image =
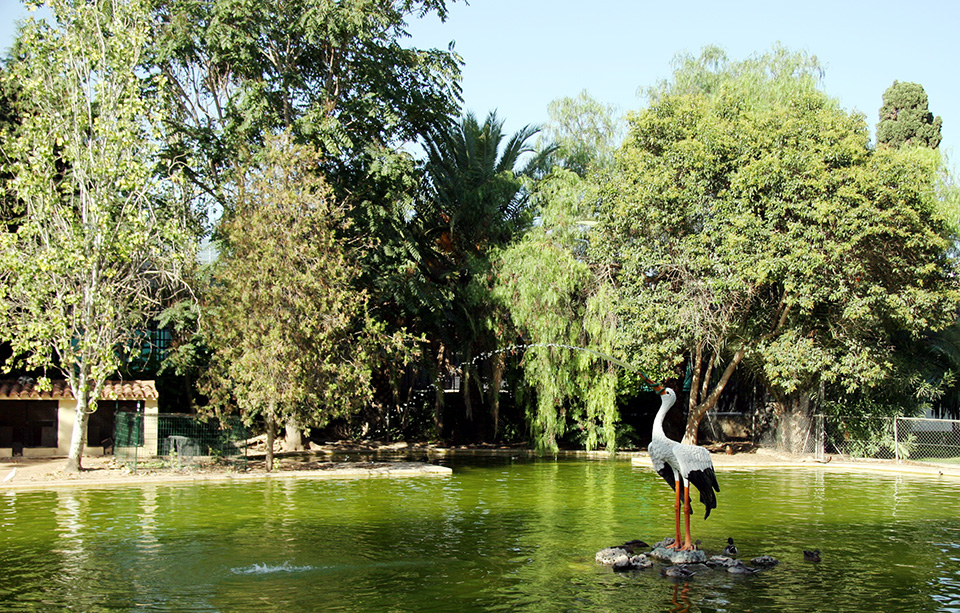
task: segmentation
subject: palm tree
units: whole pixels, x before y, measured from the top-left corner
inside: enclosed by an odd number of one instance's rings
[[[473,420],[470,383],[473,355],[496,347],[495,322],[507,320],[495,312],[490,299],[488,274],[491,269],[491,255],[509,243],[532,222],[533,217],[524,183],[526,177],[533,177],[551,150],[535,153],[530,141],[540,128],[527,126],[508,138],[503,132],[503,121],[492,111],[481,125],[473,113],[466,113],[458,123],[434,132],[426,140],[425,197],[419,202],[411,222],[418,244],[420,295],[424,297],[421,325],[433,344],[437,381],[457,363],[461,366],[466,419]],[[437,393],[435,424],[442,429],[442,394]]]

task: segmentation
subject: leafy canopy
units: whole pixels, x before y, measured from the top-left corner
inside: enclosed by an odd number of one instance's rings
[[[672,83],[659,87],[648,108],[631,116],[631,131],[619,156],[618,172],[602,200],[593,255],[617,269],[621,345],[651,372],[693,364],[695,383],[691,396],[692,422],[719,397],[731,369],[746,358],[758,369],[775,395],[782,397],[808,389],[819,377],[843,382],[847,389],[873,386],[891,374],[891,359],[900,331],[915,335],[928,328],[944,327],[953,317],[958,300],[953,261],[947,257],[952,235],[935,199],[936,154],[869,150],[863,118],[846,113],[816,88],[817,72],[804,55],[791,56],[778,49],[766,56],[733,65],[709,52],[697,62],[685,61]],[[695,436],[695,423],[688,422],[688,436]]]

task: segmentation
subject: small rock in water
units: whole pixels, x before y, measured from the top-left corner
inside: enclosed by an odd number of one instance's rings
[[[738,562],[727,556],[722,556],[716,555],[710,557],[706,562],[707,565],[716,568],[725,568],[733,566]]]
[[[756,574],[758,570],[746,566],[740,561],[736,561],[736,563],[726,568],[727,572],[734,574]]]
[[[635,555],[628,558],[619,558],[612,566],[614,572],[622,572],[636,570],[640,570],[651,567],[654,564],[643,554]]]
[[[818,550],[810,551],[804,550],[804,558],[809,561],[816,562],[821,562],[820,551]]]
[[[610,547],[598,551],[595,557],[597,563],[609,566],[614,565],[618,560],[625,559],[629,559],[629,555],[626,550],[620,547]]]
[[[768,555],[764,555],[762,556],[756,557],[751,560],[751,564],[755,566],[766,567],[771,567],[776,565],[780,562],[775,558]]]
[[[706,554],[700,550],[688,550],[688,551],[669,549],[657,546],[648,555],[656,559],[673,564],[689,564],[702,563],[706,562]]]
[[[660,572],[664,577],[683,579],[691,577],[695,574],[682,565],[675,565],[664,569]]]
[[[665,548],[669,546],[674,544],[675,540],[673,537],[668,537],[653,545],[653,549],[660,548]]]

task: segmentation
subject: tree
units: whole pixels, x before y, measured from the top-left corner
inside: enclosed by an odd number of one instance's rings
[[[398,303],[409,266],[416,266],[418,256],[407,233],[407,221],[418,194],[422,165],[407,147],[430,132],[450,125],[459,107],[461,58],[451,49],[417,49],[405,44],[407,21],[433,13],[445,20],[447,0],[297,0],[279,3],[268,0],[161,0],[155,4],[161,43],[154,60],[166,76],[173,115],[166,155],[183,167],[193,186],[192,198],[198,207],[208,208],[214,232],[220,215],[234,203],[230,183],[240,170],[237,162],[256,155],[267,134],[288,130],[295,142],[321,152],[317,169],[354,223],[340,230],[344,239],[366,241],[358,284],[370,292],[369,313],[399,333],[414,319],[409,308]],[[399,384],[377,378],[378,397],[384,397]]]
[[[936,149],[941,141],[942,118],[934,117],[928,108],[928,97],[922,86],[916,83],[895,81],[883,94],[883,104],[879,111],[880,121],[877,125],[877,143],[896,147],[908,145],[923,146]]]
[[[810,62],[779,50],[744,63],[694,62],[696,80],[681,70],[674,81],[684,87],[660,87],[648,108],[631,116],[631,131],[619,156],[616,176],[603,197],[592,255],[614,268],[625,354],[652,373],[689,366],[693,374],[685,439],[695,441],[699,420],[718,400],[736,368],[747,360],[761,373],[786,424],[801,424],[809,409],[809,394],[822,379],[852,390],[875,388],[886,377],[897,376],[891,361],[899,334],[914,336],[949,325],[959,305],[954,262],[948,254],[953,233],[936,200],[935,188],[939,159],[935,153],[869,149],[862,117],[847,114],[817,89],[816,71],[796,69]],[[698,80],[710,87],[690,87]],[[716,71],[698,69],[715,64]]]
[[[501,253],[496,266],[496,298],[502,302],[523,345],[533,345],[523,350],[523,369],[525,382],[535,392],[527,402],[526,415],[534,442],[539,449],[555,452],[562,438],[573,433],[589,451],[603,445],[612,452],[616,448],[618,415],[616,403],[618,367],[590,352],[613,353],[616,329],[615,309],[605,271],[591,266],[584,258],[592,220],[600,195],[600,185],[566,169],[556,168],[535,187],[531,197],[539,213],[539,223]],[[589,351],[570,350],[566,347],[582,347]]]
[[[214,356],[205,384],[214,407],[223,412],[236,405],[247,422],[262,418],[267,434],[267,469],[271,470],[276,426],[292,421],[303,427],[323,425],[331,419],[357,410],[372,398],[371,378],[374,369],[391,359],[403,359],[403,337],[389,335],[367,314],[367,293],[355,287],[360,245],[343,242],[340,233],[348,222],[345,209],[317,173],[318,155],[307,147],[295,145],[289,133],[279,137],[266,136],[264,149],[236,180],[236,199],[222,226],[221,256],[215,265],[209,304],[209,337]]]
[[[421,50],[402,46],[407,19],[433,12],[446,18],[446,0],[415,0],[400,2],[389,0],[300,0],[278,3],[267,0],[162,0],[156,4],[161,43],[154,60],[167,77],[174,118],[167,156],[182,163],[198,189],[197,198],[212,205],[227,205],[222,187],[234,161],[260,146],[264,134],[287,129],[298,143],[309,144],[321,152],[321,169],[340,200],[350,196],[351,214],[360,222],[357,231],[386,232],[384,225],[398,225],[393,204],[379,198],[390,185],[412,185],[399,145],[414,141],[455,114],[459,97],[459,57],[451,50]]]
[[[4,233],[0,245],[3,281],[0,299],[0,336],[11,341],[15,359],[31,367],[55,366],[65,377],[77,401],[77,416],[70,446],[67,470],[80,471],[88,418],[94,411],[104,383],[120,366],[121,352],[135,347],[149,320],[158,312],[170,290],[181,288],[180,272],[192,259],[186,213],[170,197],[171,184],[158,175],[158,148],[162,117],[147,92],[157,87],[156,75],[142,68],[143,51],[150,45],[150,20],[144,4],[138,0],[88,1],[50,0],[55,23],[31,20],[22,27],[8,77],[18,92],[20,124],[3,145],[12,160],[12,187],[24,208],[22,223]]]
[[[523,183],[541,164],[544,153],[533,156],[520,168],[521,157],[534,153],[529,142],[539,129],[527,126],[508,138],[503,131],[503,121],[493,112],[480,124],[473,114],[467,113],[455,127],[433,131],[427,140],[426,191],[412,218],[412,233],[417,242],[418,274],[409,276],[408,294],[422,297],[418,327],[432,339],[438,382],[456,364],[462,369],[465,408],[467,419],[472,421],[471,382],[474,355],[495,348],[499,317],[491,303],[489,278],[492,254],[512,241],[531,221],[532,217]],[[436,411],[438,427],[442,397],[438,393]]]
[[[523,350],[522,364],[525,383],[535,393],[524,395],[526,415],[534,442],[541,450],[556,451],[563,438],[573,436],[589,450],[604,445],[609,451],[616,449],[618,414],[615,396],[620,375],[616,366],[590,352],[610,354],[614,351],[615,323],[607,269],[595,266],[585,257],[599,202],[604,175],[613,165],[615,151],[622,137],[622,121],[614,106],[600,104],[583,91],[577,98],[562,98],[549,103],[550,118],[541,135],[537,148],[552,151],[547,157],[550,172],[531,189],[531,203],[537,214],[537,223],[501,253],[496,262],[495,296],[504,306],[521,345],[532,345]],[[571,350],[564,347],[585,347],[588,351]]]
[[[549,156],[548,165],[557,165],[584,177],[591,172],[610,167],[616,150],[622,142],[625,124],[616,106],[603,104],[595,100],[584,90],[575,98],[566,97],[551,101],[548,106],[549,119],[541,132],[540,148],[552,147],[555,151]]]

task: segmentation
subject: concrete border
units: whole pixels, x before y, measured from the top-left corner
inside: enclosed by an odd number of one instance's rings
[[[0,483],[0,491],[41,490],[80,487],[95,487],[99,488],[147,485],[179,485],[203,483],[222,483],[264,480],[286,480],[297,479],[314,480],[427,477],[448,477],[453,471],[449,467],[413,462],[397,462],[387,466],[380,464],[368,468],[354,462],[341,468],[308,470],[279,470],[272,472],[250,472],[242,473],[220,472],[179,474],[175,473],[138,475],[130,474],[105,478],[84,478],[84,473],[72,478],[68,477],[56,479]]]

